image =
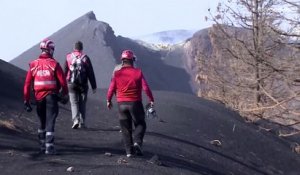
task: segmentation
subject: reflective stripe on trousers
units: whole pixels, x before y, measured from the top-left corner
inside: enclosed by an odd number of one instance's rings
[[[38,129],[38,137],[41,149],[44,149],[46,140],[46,131],[41,129]]]
[[[51,146],[55,145],[54,144],[54,132],[46,132],[46,147]]]

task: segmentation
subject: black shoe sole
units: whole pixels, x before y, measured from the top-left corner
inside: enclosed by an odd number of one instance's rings
[[[77,129],[79,126],[79,124],[75,124],[77,125],[72,126],[72,129]]]

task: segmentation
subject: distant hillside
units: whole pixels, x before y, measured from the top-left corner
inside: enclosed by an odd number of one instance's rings
[[[165,31],[149,34],[140,36],[136,36],[130,37],[133,39],[143,41],[147,43],[156,44],[171,44],[169,45],[175,44],[182,43],[193,35],[196,31],[197,30],[168,30],[170,31]]]
[[[12,98],[20,100],[20,102],[22,102],[23,90],[23,85],[25,80],[26,72],[23,70],[5,61],[0,59],[0,75],[1,81],[0,96],[3,101],[4,97],[5,99],[9,99]]]
[[[300,125],[299,108],[300,104],[298,98],[299,84],[294,83],[294,80],[299,77],[299,70],[300,64],[299,59],[299,50],[283,44],[277,44],[277,39],[276,35],[272,35],[264,36],[263,48],[270,48],[270,50],[263,52],[261,57],[266,63],[260,64],[260,75],[264,77],[260,93],[261,110],[251,110],[256,108],[257,92],[257,76],[256,78],[255,59],[251,53],[255,53],[252,41],[252,33],[246,29],[229,26],[222,26],[230,37],[226,37],[215,25],[207,30],[203,30],[199,31],[190,39],[184,45],[188,60],[195,63],[190,65],[197,65],[191,70],[194,70],[194,80],[198,81],[198,95],[205,98],[222,102],[231,108],[239,111],[241,115],[252,120],[258,120],[266,118],[286,126],[292,126],[299,129]],[[275,106],[280,103],[280,107]],[[232,48],[231,52],[227,51]]]

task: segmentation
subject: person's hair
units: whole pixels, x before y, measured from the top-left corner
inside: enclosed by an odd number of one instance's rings
[[[135,62],[131,59],[123,59],[122,62],[122,64],[133,65],[133,62]]]
[[[42,53],[46,53],[52,56],[53,56],[54,52],[54,49],[41,49],[42,51]]]
[[[83,50],[83,43],[81,41],[77,41],[74,46],[74,50],[75,49],[80,51]]]

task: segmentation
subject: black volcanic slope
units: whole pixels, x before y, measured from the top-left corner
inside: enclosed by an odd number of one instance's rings
[[[48,37],[55,42],[56,46],[55,53],[55,58],[62,64],[64,63],[65,55],[72,50],[74,42],[80,39],[84,44],[84,52],[90,56],[94,67],[97,83],[99,88],[107,88],[111,79],[111,75],[115,65],[120,62],[119,58],[122,50],[127,49],[132,49],[138,58],[138,65],[144,72],[145,76],[151,85],[152,89],[159,90],[175,91],[179,92],[192,93],[192,88],[189,83],[190,79],[190,75],[182,68],[174,67],[164,63],[161,59],[160,53],[145,47],[130,39],[120,36],[116,37],[111,27],[106,23],[96,20],[95,14],[92,11],[75,20],[50,36]],[[11,63],[23,69],[28,70],[28,63],[39,55],[40,51],[37,44],[11,61]]]
[[[114,108],[110,111],[105,108],[105,98],[106,90],[98,90],[97,94],[90,97],[88,103],[88,113],[87,117],[88,130],[71,130],[71,115],[68,104],[61,107],[56,127],[56,143],[59,155],[53,156],[48,156],[37,154],[38,146],[36,135],[38,123],[35,112],[27,113],[22,111],[22,100],[18,95],[14,95],[21,85],[18,79],[23,79],[21,74],[14,74],[18,69],[11,69],[3,71],[5,67],[12,66],[6,63],[0,63],[0,78],[4,79],[8,76],[14,77],[6,80],[10,87],[0,91],[1,102],[0,117],[0,174],[67,174],[66,169],[72,166],[75,170],[74,174],[129,174],[133,175],[148,174],[240,174],[251,175],[256,174],[295,175],[300,173],[300,157],[291,150],[288,142],[249,123],[245,123],[237,114],[216,103],[183,93],[160,91],[154,91],[157,112],[161,120],[157,119],[147,119],[148,128],[145,138],[144,151],[146,156],[129,159],[125,158],[119,130],[116,102]],[[160,159],[159,164],[153,164],[148,161],[155,156]],[[214,140],[219,140],[221,145],[217,146],[210,143]],[[109,152],[111,156],[104,155]]]
[[[1,98],[8,97],[21,97],[22,93],[22,86],[18,86],[21,85],[24,83],[24,79],[26,75],[26,72],[23,70],[0,59],[0,64],[1,86],[0,90]],[[15,92],[16,93],[11,93],[11,92]]]

